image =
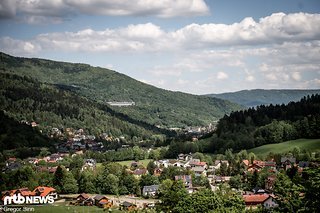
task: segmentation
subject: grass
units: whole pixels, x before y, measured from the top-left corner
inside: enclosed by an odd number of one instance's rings
[[[115,162],[118,163],[122,165],[123,166],[125,166],[130,167],[131,165],[131,163],[135,160],[129,160],[127,161],[119,161]],[[143,160],[139,160],[138,162],[145,167],[147,167],[148,163],[153,159],[145,159]],[[101,167],[102,164],[101,163],[97,163],[97,167]]]
[[[320,150],[320,139],[296,139],[298,140],[293,140],[280,143],[276,144],[271,144],[265,145],[248,150],[248,152],[252,152],[256,154],[256,155],[263,156],[263,157],[267,155],[271,152],[276,153],[282,153],[290,151],[295,147],[299,147],[301,151],[302,150],[308,150],[315,151]]]

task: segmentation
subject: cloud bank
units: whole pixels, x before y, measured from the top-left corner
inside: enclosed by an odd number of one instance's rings
[[[114,16],[153,16],[163,18],[168,18],[180,16],[201,16],[209,14],[209,9],[204,0],[159,0],[155,1],[151,0],[134,0],[126,1],[118,0],[120,1],[108,0],[93,0],[89,1],[85,0],[2,0],[0,3],[0,18],[5,18],[10,19],[19,17],[23,21],[34,24],[41,23],[48,21],[54,22],[63,20],[69,17],[82,14],[91,15]]]
[[[13,55],[40,56],[42,52],[87,53],[108,53],[112,54],[133,53],[132,57],[143,54],[151,55],[155,54],[174,56],[170,64],[164,64],[160,61],[146,71],[158,80],[154,83],[148,79],[144,80],[148,82],[164,88],[179,90],[200,94],[206,91],[221,91],[226,82],[236,90],[240,88],[260,88],[262,84],[267,88],[320,88],[320,14],[296,13],[291,14],[275,13],[256,21],[249,16],[238,23],[228,24],[220,24],[212,23],[200,25],[196,24],[191,24],[175,30],[168,31],[152,23],[137,24],[124,27],[102,30],[86,29],[76,32],[63,32],[40,34],[31,39],[25,40],[4,37],[0,37],[0,50]],[[196,86],[187,88],[187,84]],[[172,78],[179,79],[173,83]],[[206,76],[205,79],[201,79],[201,75]]]

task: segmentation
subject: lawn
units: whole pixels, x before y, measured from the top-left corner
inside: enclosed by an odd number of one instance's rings
[[[271,144],[265,145],[248,150],[248,152],[252,152],[260,156],[264,156],[269,155],[267,154],[271,152],[276,153],[282,153],[290,151],[295,147],[299,147],[301,151],[302,150],[308,150],[315,151],[320,150],[320,139],[299,139],[297,140],[293,140],[284,142],[277,144]]]
[[[122,165],[122,166],[127,165],[125,166],[130,167],[132,162],[134,161],[132,160],[128,160],[130,161],[119,161],[115,162],[118,163]],[[153,159],[145,159],[143,160],[139,160],[138,162],[145,167],[147,167],[148,163]],[[101,163],[97,163],[97,167],[100,167],[102,164]]]

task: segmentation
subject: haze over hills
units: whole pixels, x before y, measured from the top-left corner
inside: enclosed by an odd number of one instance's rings
[[[248,107],[254,107],[259,105],[282,104],[286,104],[292,101],[298,101],[305,96],[315,94],[320,94],[320,89],[310,90],[300,90],[294,89],[290,90],[286,89],[281,90],[275,89],[270,90],[260,89],[255,89],[253,90],[245,90],[234,92],[225,93],[217,94],[209,94],[206,96],[220,98],[226,100]]]
[[[62,89],[74,92],[79,95],[102,104],[112,101],[132,101],[136,105],[128,107],[111,107],[117,111],[123,113],[137,120],[148,122],[149,124],[156,125],[163,127],[180,127],[202,125],[206,125],[221,118],[223,115],[242,108],[239,105],[223,100],[217,98],[193,95],[179,92],[174,92],[157,88],[153,86],[140,82],[129,77],[111,70],[98,67],[94,67],[84,64],[65,63],[33,58],[33,59],[16,57],[1,53],[1,70],[21,76],[27,76],[35,79],[41,82],[55,85]]]

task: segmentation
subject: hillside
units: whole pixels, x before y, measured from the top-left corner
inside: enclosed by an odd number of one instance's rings
[[[259,105],[280,104],[286,104],[292,101],[299,101],[303,97],[309,95],[316,94],[320,94],[320,89],[316,90],[270,90],[257,89],[253,90],[244,90],[236,92],[225,93],[217,94],[210,94],[206,96],[220,98],[226,100],[248,107],[254,107]]]
[[[153,136],[163,134],[167,136],[172,136],[171,132],[166,130],[160,129],[144,122],[138,121],[120,113],[115,112],[107,106],[99,104],[79,96],[72,92],[59,89],[59,87],[39,82],[29,77],[23,77],[13,74],[0,72],[0,99],[1,103],[0,110],[6,111],[6,114],[18,121],[26,121],[30,122],[34,121],[38,123],[40,128],[47,136],[53,128],[65,129],[63,128],[83,129],[88,134],[98,136],[103,133],[116,137],[122,136],[127,140],[136,142],[145,139],[149,139]]]
[[[267,144],[275,144],[287,141],[301,138],[312,139],[316,139],[320,138],[320,95],[313,95],[302,98],[299,102],[291,102],[286,105],[279,105],[259,106],[256,108],[250,108],[246,110],[237,111],[225,116],[219,120],[215,133],[210,137],[198,142],[200,149],[205,152],[222,153],[228,149],[232,149],[235,151],[239,151],[245,149],[250,149]]]
[[[157,88],[143,83],[124,75],[111,70],[98,67],[94,67],[84,64],[77,64],[51,61],[40,59],[33,59],[14,57],[1,53],[0,57],[1,63],[0,65],[2,70],[22,76],[29,76],[41,82],[58,85],[61,89],[70,90],[77,93],[79,95],[102,104],[112,101],[131,101],[135,102],[135,106],[125,107],[113,107],[114,110],[125,114],[137,120],[145,121],[153,125],[158,125],[164,127],[180,127],[202,125],[206,125],[214,121],[235,110],[240,109],[240,106],[231,102],[210,97],[199,96],[178,92],[173,92]]]
[[[17,121],[5,115],[3,111],[0,111],[0,161],[2,158],[2,154],[6,155],[8,153],[10,158],[10,152],[14,156],[25,158],[23,157],[39,154],[41,147],[47,147],[54,150],[54,141],[41,134],[37,128],[33,128],[29,125],[24,124]],[[9,151],[4,154],[4,150],[11,150]]]
[[[271,144],[265,145],[251,149],[248,150],[248,152],[252,152],[260,156],[267,156],[270,152],[275,153],[283,153],[287,152],[292,151],[293,148],[297,147],[301,150],[305,150],[314,152],[320,150],[320,139],[300,139],[296,140],[293,140],[280,143],[276,144]]]

